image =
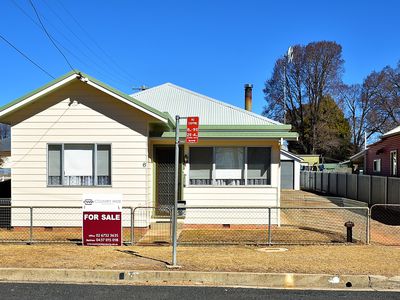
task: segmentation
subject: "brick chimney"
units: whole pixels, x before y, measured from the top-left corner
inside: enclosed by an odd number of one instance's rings
[[[252,111],[252,93],[253,85],[249,83],[244,85],[245,91],[245,110],[250,111]]]

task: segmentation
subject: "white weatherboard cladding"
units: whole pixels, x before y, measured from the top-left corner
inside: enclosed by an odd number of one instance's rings
[[[175,85],[170,83],[166,83],[131,95],[132,97],[149,105],[161,111],[167,112],[172,116],[178,115],[183,116],[200,116],[199,125],[271,125],[280,123],[240,108],[200,94]],[[186,120],[182,119],[180,124],[185,124]]]
[[[268,209],[257,209],[251,207],[274,207],[279,206],[278,193],[277,188],[271,187],[209,187],[203,186],[201,187],[188,187],[184,189],[185,200],[187,206],[220,207],[218,206],[235,207],[245,207],[242,209],[201,209],[199,208],[187,209],[184,224],[268,224]],[[279,220],[277,210],[271,211],[271,220],[272,224],[278,224]]]
[[[12,126],[12,153],[13,157],[12,172],[12,205],[19,206],[74,206],[81,207],[83,194],[123,194],[123,206],[146,206],[148,202],[150,189],[148,183],[147,172],[148,146],[148,116],[90,87],[71,85],[37,102],[44,108],[39,110],[35,104],[15,113],[15,118],[22,118]],[[111,145],[111,158],[112,187],[47,187],[47,145],[56,143],[87,144],[95,143]],[[81,210],[66,209],[37,210],[34,226],[81,226]],[[29,212],[20,210],[12,216],[12,226],[25,226],[29,217]],[[129,213],[125,213],[123,226],[129,225]],[[71,216],[71,221],[67,223],[65,215]]]

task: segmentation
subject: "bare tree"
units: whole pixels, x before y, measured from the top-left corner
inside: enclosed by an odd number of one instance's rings
[[[349,122],[351,130],[352,142],[352,152],[353,154],[357,153],[362,150],[364,143],[364,137],[366,133],[368,137],[374,134],[369,127],[369,123],[367,118],[370,114],[372,109],[371,100],[369,95],[369,91],[364,89],[361,85],[357,84],[351,85],[342,85],[339,89],[339,103],[343,110],[347,119]]]
[[[371,108],[367,115],[368,123],[368,129],[371,134],[387,132],[395,127],[400,125],[400,61],[395,69],[389,66],[388,66],[377,72],[373,72],[363,81],[363,97],[367,98]]]
[[[305,46],[297,45],[293,47],[293,57],[290,62],[286,55],[278,59],[275,64],[272,76],[265,84],[264,94],[267,104],[264,110],[264,114],[270,117],[283,121],[285,115],[295,131],[299,132],[299,151],[306,153],[314,153],[317,151],[318,129],[318,124],[320,120],[320,116],[321,102],[325,96],[333,93],[341,83],[343,67],[342,50],[341,46],[334,42],[325,41],[311,43]],[[309,112],[309,125],[305,121],[305,106]]]

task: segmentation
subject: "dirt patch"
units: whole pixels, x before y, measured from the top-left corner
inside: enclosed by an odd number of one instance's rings
[[[381,246],[327,245],[325,246],[288,246],[288,251],[268,253],[256,251],[257,247],[251,246],[178,247],[178,263],[183,266],[182,270],[203,271],[274,272],[348,274],[371,274],[391,276],[400,275],[400,248]],[[85,247],[74,245],[0,245],[1,259],[0,267],[53,268],[109,269],[138,270],[165,270],[166,265],[171,259],[171,247],[136,247]]]

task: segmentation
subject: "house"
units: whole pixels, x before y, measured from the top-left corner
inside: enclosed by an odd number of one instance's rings
[[[304,169],[311,170],[314,168],[312,167],[317,167],[320,163],[320,155],[318,154],[295,154],[299,157],[304,161],[301,163],[301,168]]]
[[[12,205],[25,206],[81,206],[83,194],[122,194],[124,206],[136,207],[141,206],[157,207],[153,218],[163,217],[164,207],[171,207],[174,200],[174,140],[175,120],[170,116],[200,116],[199,142],[195,144],[180,143],[180,182],[179,199],[189,206],[241,206],[245,207],[262,206],[280,206],[280,139],[297,140],[297,134],[290,131],[291,127],[228,104],[169,83],[154,87],[129,96],[85,74],[78,72],[71,72],[0,108],[0,122],[11,125],[12,187]],[[249,211],[234,216],[221,211],[206,212],[200,217],[193,211],[188,211],[183,221],[187,223],[236,224],[243,222],[265,223],[265,215],[258,211],[249,218]],[[35,224],[43,226],[60,226],[59,218],[48,215],[41,220],[35,220]],[[27,217],[20,214],[12,217],[12,226],[24,226]],[[79,216],[74,222],[63,221],[61,225],[80,226]],[[184,119],[178,131],[183,140],[186,130]],[[273,216],[274,223],[278,223],[278,216]],[[247,101],[251,91],[247,86]],[[57,216],[53,208],[52,215]]]
[[[7,137],[3,139],[0,139],[0,157],[1,161],[0,166],[0,182],[9,179],[10,175],[11,159],[11,141],[10,137]]]
[[[287,189],[300,190],[300,166],[303,161],[303,159],[296,155],[286,150],[281,149],[280,155],[281,165],[281,189]]]
[[[399,126],[381,136],[380,140],[368,146],[367,150],[359,156],[364,156],[365,164],[365,173],[369,175],[375,175],[386,176],[399,177],[399,171],[400,171],[397,160],[398,160],[398,153],[400,149],[400,126]]]

